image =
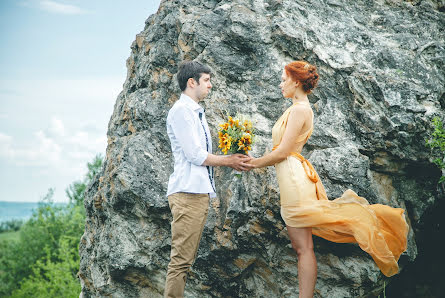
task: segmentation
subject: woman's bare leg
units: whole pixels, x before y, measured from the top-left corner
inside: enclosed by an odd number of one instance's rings
[[[313,244],[311,228],[296,228],[287,226],[288,233],[292,244],[293,249],[296,251],[298,259],[298,269],[299,291],[299,298],[312,298],[313,296],[316,281],[317,277],[317,264],[313,248]]]

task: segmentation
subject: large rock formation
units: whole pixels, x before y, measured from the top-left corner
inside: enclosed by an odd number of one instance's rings
[[[291,102],[282,98],[278,88],[282,68],[286,62],[303,59],[317,65],[321,78],[318,87],[310,97],[315,113],[315,130],[303,152],[318,171],[331,199],[338,196],[349,187],[371,202],[405,208],[411,227],[408,250],[400,258],[401,267],[415,260],[417,253],[416,228],[428,216],[425,212],[441,197],[436,187],[440,172],[432,163],[425,143],[434,115],[445,116],[444,35],[445,22],[443,1],[352,1],[330,0],[309,1],[287,0],[180,0],[161,1],[158,12],[147,19],[145,29],[135,37],[127,63],[128,76],[116,102],[108,129],[108,147],[103,169],[87,190],[85,204],[87,215],[85,231],[80,243],[82,297],[161,297],[170,251],[170,213],[166,197],[166,187],[173,163],[165,125],[167,112],[180,94],[175,77],[178,65],[183,59],[198,59],[213,68],[213,89],[205,104],[214,144],[217,144],[217,126],[226,114],[242,111],[251,115],[255,122],[257,137],[252,155],[258,156],[271,150],[271,126]],[[196,262],[191,270],[186,289],[186,297],[298,297],[297,258],[291,247],[284,224],[280,216],[279,193],[274,168],[245,172],[239,180],[229,168],[216,169],[218,198],[211,200],[209,214]],[[386,280],[369,256],[356,245],[332,243],[314,236],[318,266],[316,297],[366,297],[378,293]]]

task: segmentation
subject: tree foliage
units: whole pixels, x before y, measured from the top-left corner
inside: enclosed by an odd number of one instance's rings
[[[58,205],[53,202],[54,189],[50,189],[41,201],[29,220],[20,227],[19,241],[0,241],[0,297],[78,297],[80,292],[80,284],[76,276],[79,269],[79,257],[78,250],[79,242],[84,230],[85,214],[83,203],[85,190],[88,184],[100,170],[102,163],[101,155],[97,155],[92,163],[88,163],[88,172],[83,180],[74,182],[69,186],[66,192],[70,200],[69,204],[63,205]]]
[[[10,219],[12,220],[5,221],[0,223],[0,233],[10,231],[18,231],[22,225],[23,225],[24,221],[20,219]]]
[[[434,130],[432,134],[430,139],[426,141],[426,145],[431,148],[432,153],[433,157],[433,161],[442,171],[444,174],[445,164],[445,131],[443,123],[437,116],[433,120],[433,124]],[[445,183],[445,175],[442,175],[438,183]]]

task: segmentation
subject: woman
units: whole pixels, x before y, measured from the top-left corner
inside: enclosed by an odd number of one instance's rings
[[[253,159],[249,162],[256,168],[275,165],[280,191],[281,215],[286,224],[290,239],[298,258],[299,292],[299,297],[313,297],[317,274],[317,266],[313,247],[312,234],[319,236],[331,241],[345,243],[358,243],[360,247],[371,255],[383,274],[390,276],[398,273],[398,266],[397,262],[402,252],[406,250],[408,227],[404,215],[404,210],[379,204],[371,205],[364,199],[349,189],[341,197],[334,200],[328,200],[325,190],[318,175],[310,163],[300,154],[304,145],[311,135],[313,128],[313,113],[308,100],[308,95],[317,84],[319,76],[316,71],[316,67],[304,61],[295,61],[285,66],[282,74],[280,87],[284,97],[292,99],[292,104],[277,121],[272,129],[273,151],[260,158]]]

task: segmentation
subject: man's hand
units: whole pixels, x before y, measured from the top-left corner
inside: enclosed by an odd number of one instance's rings
[[[240,154],[236,153],[238,154],[234,154],[227,157],[228,161],[227,162],[227,166],[232,168],[238,171],[248,171],[254,168],[254,166],[253,165],[246,163],[248,162],[253,158],[251,157],[246,155]]]
[[[252,160],[251,156],[244,155],[239,153],[231,155],[215,155],[209,153],[207,159],[203,162],[202,166],[225,166],[230,167],[238,171],[249,171],[255,167],[247,162]]]

